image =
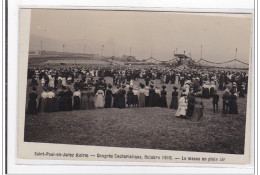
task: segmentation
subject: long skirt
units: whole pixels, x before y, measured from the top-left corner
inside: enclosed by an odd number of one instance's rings
[[[133,103],[134,105],[138,105],[139,101],[138,103],[138,97],[139,96],[135,95],[133,97]]]
[[[124,95],[120,95],[119,97],[118,95],[118,108],[120,108],[121,109],[126,107],[125,102],[125,96]]]
[[[59,110],[59,102],[57,97],[54,97],[53,100],[53,110],[52,108],[53,112],[58,112]]]
[[[80,97],[78,96],[74,96],[73,99],[74,101],[73,106],[73,110],[79,110],[80,108]]]
[[[59,100],[58,104],[59,102],[59,111],[66,111],[66,102],[64,97],[60,97]]]
[[[193,121],[199,121],[203,116],[203,110],[202,105],[195,105],[193,113],[191,118],[189,118]]]
[[[67,97],[66,100],[66,111],[72,111],[72,98],[71,97]]]
[[[180,115],[185,116],[186,116],[186,107],[184,104],[183,106],[179,106],[176,112],[175,116],[182,116]]]
[[[95,103],[95,107],[98,108],[103,108],[104,106],[104,97],[101,95],[97,95],[96,102]]]
[[[118,106],[118,96],[119,95],[115,94],[113,100],[113,108],[117,108]]]
[[[80,109],[83,110],[87,110],[88,108],[88,96],[84,95],[85,96],[82,96],[81,100],[81,104]]]
[[[238,114],[238,111],[237,104],[238,103],[234,102],[231,101],[230,103],[229,114]]]
[[[178,108],[178,97],[176,96],[172,96],[172,98],[170,108],[173,109],[177,110]]]
[[[164,95],[162,95],[161,98],[160,102],[161,100],[161,107],[163,107],[167,108],[168,106],[167,105],[166,96]]]
[[[105,108],[111,108],[112,98],[111,94],[110,96],[106,96],[105,101]]]
[[[149,96],[145,96],[145,107],[149,107]]]
[[[187,112],[186,115],[187,117],[191,117],[194,111],[194,104],[188,104]]]
[[[160,102],[161,99],[159,94],[157,93],[155,94],[154,105],[156,107],[160,107],[161,105],[161,100]]]
[[[36,115],[37,113],[37,104],[36,100],[29,100],[28,105],[27,114],[31,114]]]
[[[139,98],[139,107],[145,107],[145,95],[142,93],[140,93]]]
[[[39,111],[43,112],[47,112],[47,99],[46,98],[42,98],[41,103],[41,107],[40,108],[41,110]]]
[[[94,100],[89,100],[88,103],[88,110],[92,110],[95,109],[95,104]]]
[[[149,107],[154,107],[155,105],[155,95],[150,95],[149,98]]]
[[[53,112],[53,99],[51,98],[47,98],[46,101],[47,101],[46,104],[46,112],[51,113],[49,112]]]
[[[60,89],[62,85],[62,80],[58,80],[57,88],[59,88]]]
[[[134,104],[133,101],[134,103],[134,96],[130,95],[132,96],[127,96],[127,102],[128,106]]]

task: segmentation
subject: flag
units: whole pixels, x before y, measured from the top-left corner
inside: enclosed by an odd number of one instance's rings
[[[237,53],[237,49],[236,47],[236,51]]]

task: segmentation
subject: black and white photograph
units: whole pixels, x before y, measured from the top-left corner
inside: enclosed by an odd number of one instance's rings
[[[24,110],[25,117],[23,128],[24,132],[23,141],[30,143],[43,143],[65,145],[84,145],[102,147],[129,148],[210,153],[245,155],[246,123],[250,118],[248,106],[250,106],[250,84],[252,57],[252,16],[248,14],[202,13],[156,11],[140,11],[41,9],[31,9],[28,59],[26,81],[26,96]]]

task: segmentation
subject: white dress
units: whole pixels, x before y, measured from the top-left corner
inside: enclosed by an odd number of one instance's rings
[[[54,78],[50,78],[49,84],[49,88],[50,87],[54,88]]]
[[[62,85],[65,86],[66,86],[66,78],[64,76],[62,79]]]
[[[55,96],[54,92],[51,91],[47,93],[47,98],[54,98]]]
[[[185,94],[188,95],[189,93],[190,86],[187,84],[186,84],[182,87],[185,88]]]
[[[103,108],[104,106],[104,91],[102,90],[98,90],[96,94],[96,100],[95,104],[96,108]]]
[[[187,101],[185,97],[181,97],[179,100],[178,104],[178,108],[176,113],[175,116],[182,116],[180,115],[186,116],[187,105]]]
[[[130,81],[130,86],[133,86],[134,84],[134,80],[132,78]]]
[[[175,84],[179,84],[179,76],[175,76]]]
[[[41,84],[43,87],[45,83],[45,79],[43,77],[41,80]]]

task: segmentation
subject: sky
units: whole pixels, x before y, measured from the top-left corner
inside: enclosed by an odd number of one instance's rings
[[[170,60],[173,56],[174,52],[180,53],[184,53],[196,60],[200,60],[202,51],[202,58],[211,61],[219,62],[234,59],[237,50],[237,59],[247,63],[249,62],[249,54],[251,50],[251,33],[252,23],[251,16],[247,15],[227,15],[188,13],[164,12],[124,11],[108,11],[86,10],[57,10],[33,9],[31,13],[30,46],[30,50],[40,50],[42,41],[42,50],[62,51],[65,44],[64,51],[69,52],[101,54],[104,56],[115,56],[130,55],[130,50],[132,55],[139,59],[146,59],[152,56],[159,60]]]

